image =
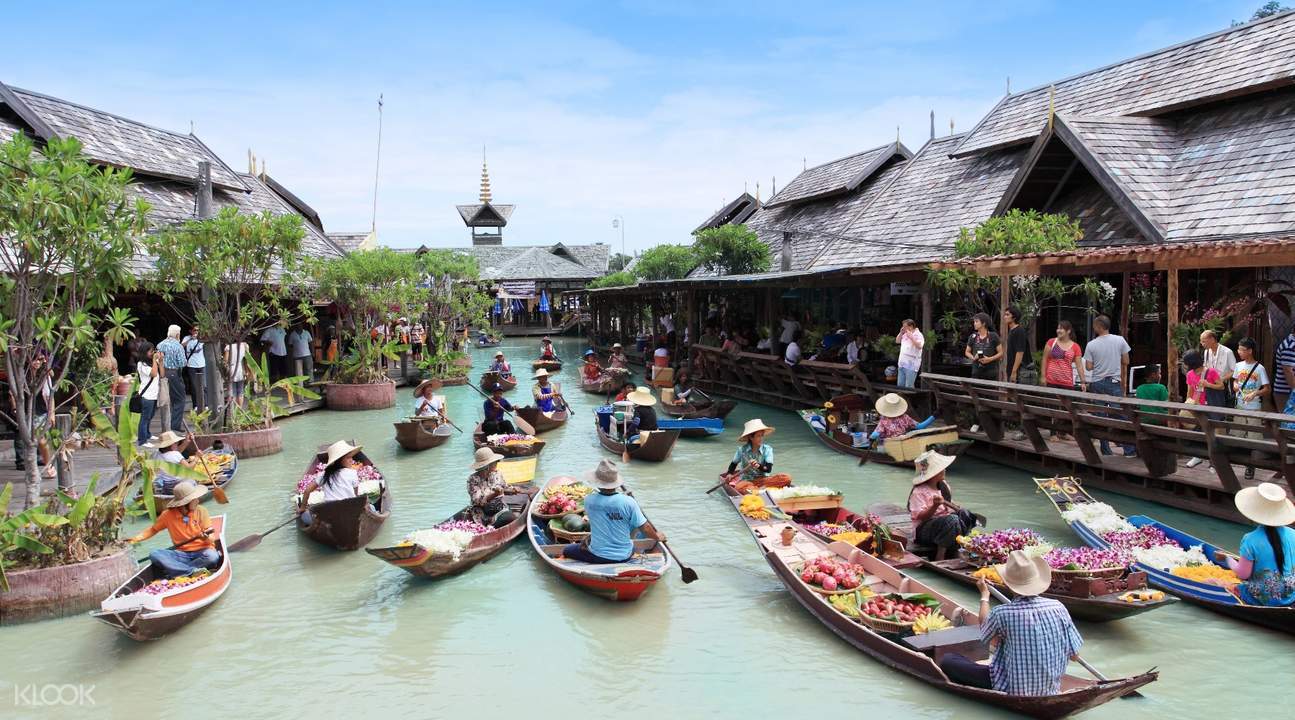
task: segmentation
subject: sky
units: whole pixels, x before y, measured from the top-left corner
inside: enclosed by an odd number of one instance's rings
[[[471,239],[453,205],[476,202],[484,147],[495,201],[518,206],[505,232],[505,244],[607,243],[620,252],[622,237],[612,219],[623,218],[624,246],[631,253],[662,243],[687,243],[691,230],[744,189],[763,198],[810,166],[900,139],[914,151],[929,138],[932,110],[938,135],[971,128],[1010,87],[1019,91],[1209,33],[1248,18],[1263,0],[937,2],[695,1],[402,3],[394,2],[65,2],[12,4],[2,11],[10,31],[0,46],[0,82],[70,100],[168,129],[194,132],[235,169],[246,169],[248,149],[264,160],[268,172],[317,209],[328,231],[364,231],[371,227],[377,178],[376,226],[380,242],[393,247],[466,245]],[[379,94],[383,99],[380,169],[377,165]]]

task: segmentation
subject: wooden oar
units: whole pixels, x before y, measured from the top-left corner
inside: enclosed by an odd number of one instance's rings
[[[1076,661],[1098,680],[1104,683],[1112,682],[1098,670],[1076,653],[1074,657]],[[1009,599],[991,583],[986,581],[985,585],[998,600],[1003,603],[1010,603]],[[1122,698],[1139,698],[1146,697],[1141,693],[1135,690],[1120,696]]]
[[[295,521],[298,517],[294,516],[263,533],[250,535],[243,538],[233,544],[228,548],[229,552],[240,552],[252,549],[259,545],[265,537],[290,523]]]
[[[202,450],[199,446],[193,433],[187,422],[182,420],[182,424],[186,431],[189,440],[193,445],[204,470],[211,479],[211,473],[204,456]],[[217,482],[213,477],[212,482],[212,493],[217,502],[221,504],[226,504],[229,502],[226,494],[223,489],[217,485]]]
[[[523,431],[523,433],[530,435],[535,435],[535,428],[522,418],[505,409],[496,402],[495,405],[502,411],[516,422],[517,427]],[[494,403],[493,398],[474,385],[470,385],[476,392]]]
[[[675,561],[679,565],[681,572],[681,578],[685,584],[689,584],[700,578],[694,570],[683,563],[667,542],[659,541],[659,543]],[[627,488],[623,491],[632,498],[634,497],[632,492]],[[644,517],[651,524],[651,520],[644,513]],[[655,523],[652,527],[656,528]],[[640,506],[640,512],[642,511]]]

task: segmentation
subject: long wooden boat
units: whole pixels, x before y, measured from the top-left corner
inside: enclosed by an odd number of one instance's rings
[[[562,427],[570,417],[570,408],[565,408],[548,413],[543,412],[534,406],[528,406],[515,409],[515,414],[533,426],[536,434]]]
[[[835,424],[830,424],[827,430],[820,430],[810,423],[815,414],[823,417],[846,411],[837,406],[830,409],[821,408],[800,411],[800,415],[817,439],[827,447],[839,453],[884,464],[912,468],[914,459],[926,446],[946,455],[958,455],[971,445],[971,441],[958,439],[955,427],[930,428],[866,447],[855,447],[851,434],[840,431]],[[938,441],[932,442],[930,437],[922,440],[921,436],[933,431]],[[885,448],[892,441],[898,441],[900,447]],[[918,442],[910,444],[906,442],[910,437]],[[851,398],[856,396],[848,395],[842,398]]]
[[[312,519],[309,525],[304,524],[299,513],[296,525],[301,533],[318,543],[344,551],[355,550],[371,542],[391,512],[392,499],[389,485],[384,479],[381,484],[381,494],[376,502],[371,502],[366,494],[351,498],[314,504],[307,507]],[[303,475],[310,474],[317,464],[326,462],[326,444],[310,460]],[[362,451],[356,457],[357,462],[369,465],[373,464]]]
[[[101,603],[101,609],[88,613],[93,617],[119,630],[132,639],[141,641],[157,639],[177,630],[196,618],[222,596],[232,580],[232,567],[225,543],[225,515],[212,517],[216,548],[221,556],[220,563],[209,575],[194,583],[158,594],[137,593],[160,576],[151,562],[145,562],[137,573],[119,587]]]
[[[660,407],[663,413],[672,417],[691,419],[692,418],[725,418],[737,405],[736,401],[720,399],[703,404],[689,403],[680,404],[666,403],[661,403]]]
[[[623,382],[617,378],[611,376],[604,373],[594,380],[590,381],[582,376],[580,388],[585,392],[597,395],[607,395],[618,389]]]
[[[538,455],[544,448],[547,442],[534,436],[525,436],[531,438],[530,442],[524,443],[491,442],[486,434],[481,431],[481,423],[477,423],[473,433],[474,448],[489,447],[494,451],[506,457],[526,457]]]
[[[414,419],[393,423],[395,430],[397,443],[406,450],[413,451],[419,451],[439,446],[447,442],[454,432],[451,426],[446,423],[441,423],[435,417],[425,419]]]
[[[682,438],[703,438],[722,434],[724,427],[724,420],[720,418],[660,418],[657,423],[660,430],[678,430]]]
[[[1026,716],[1049,719],[1065,717],[1103,704],[1157,680],[1158,674],[1153,670],[1137,675],[1100,682],[1068,674],[1062,677],[1060,693],[1050,696],[1021,696],[954,683],[940,670],[938,662],[947,652],[957,652],[972,659],[986,658],[989,650],[979,641],[980,616],[882,561],[845,543],[827,543],[806,533],[796,533],[791,546],[783,546],[780,536],[785,519],[755,520],[739,513],[771,569],[794,598],[828,629],[859,650],[882,663],[947,692]],[[836,609],[826,598],[801,580],[796,570],[803,562],[822,556],[834,556],[865,567],[864,585],[875,593],[925,593],[939,601],[939,611],[954,624],[954,628],[906,637],[874,629]],[[741,500],[729,498],[736,512]]]
[[[1134,568],[1146,573],[1151,586],[1175,595],[1188,602],[1225,615],[1283,632],[1295,634],[1295,606],[1262,606],[1246,604],[1226,588],[1183,578],[1159,568],[1136,562]],[[1036,478],[1035,483],[1048,497],[1059,513],[1068,510],[1075,505],[1096,502],[1073,476],[1052,478]],[[1136,515],[1124,518],[1135,527],[1151,526],[1158,528],[1171,540],[1185,548],[1200,545],[1205,556],[1217,565],[1223,566],[1214,560],[1214,553],[1221,548],[1145,516]],[[1095,548],[1107,548],[1110,544],[1081,521],[1067,523],[1086,544]]]
[[[670,556],[654,539],[634,539],[634,551],[630,559],[622,563],[602,564],[591,564],[559,557],[566,544],[553,537],[549,529],[549,521],[535,514],[540,502],[531,503],[529,511],[529,535],[532,546],[543,562],[563,579],[581,589],[608,600],[623,601],[637,600],[668,571],[672,563]],[[573,478],[558,476],[546,482],[545,488],[579,482]]]
[[[504,377],[497,372],[492,372],[488,371],[482,374],[479,384],[482,389],[488,392],[493,390],[496,384],[500,385],[503,391],[509,391],[514,389],[518,386],[518,381],[515,376]]]
[[[562,361],[558,360],[547,360],[537,359],[531,364],[534,370],[544,369],[550,372],[556,372],[561,370],[562,366]]]
[[[530,501],[539,490],[532,483],[511,485],[503,500],[517,516],[512,522],[475,537],[457,559],[449,554],[436,552],[416,544],[399,545],[381,548],[366,548],[366,552],[408,572],[414,576],[434,578],[461,573],[497,555],[526,530],[529,520],[528,512]],[[450,516],[446,521],[471,518],[471,505]]]
[[[236,454],[230,453],[234,455],[231,465],[219,474],[219,478],[214,484],[215,487],[222,489],[226,488],[232,481],[237,473],[239,460]],[[155,488],[154,497],[156,503],[158,503],[158,507],[163,507],[173,499],[174,495],[157,492]],[[211,492],[202,497],[204,502],[213,496]],[[201,470],[201,464],[198,464],[197,469]],[[203,484],[209,488],[213,486],[208,484]]]
[[[658,430],[648,432],[646,441],[640,444],[629,446],[629,456],[634,460],[653,462],[662,462],[668,458],[680,435],[680,430]],[[595,415],[595,425],[599,440],[603,447],[617,455],[621,455],[625,449],[625,444],[616,440],[613,436],[603,430],[602,426]]]

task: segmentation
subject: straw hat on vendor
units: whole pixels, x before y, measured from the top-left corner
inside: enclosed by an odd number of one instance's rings
[[[192,481],[185,480],[176,484],[173,493],[173,497],[171,501],[167,503],[167,508],[177,508],[184,507],[195,501],[199,500],[209,493],[207,488]]]
[[[957,457],[944,455],[932,450],[928,450],[920,454],[914,461],[915,474],[911,483],[915,486],[920,485],[940,476],[952,465]]]
[[[909,405],[906,399],[897,393],[888,393],[877,400],[874,406],[877,413],[882,416],[888,418],[892,418],[899,417],[907,413]]]
[[[470,467],[473,471],[477,471],[495,464],[506,458],[501,454],[497,453],[487,446],[477,449],[474,455],[474,460]]]
[[[657,402],[655,397],[651,393],[650,389],[640,386],[631,392],[625,398],[637,406],[643,406],[647,407],[654,406]]]
[[[344,440],[340,440],[330,445],[327,449],[327,456],[326,466],[331,466],[346,458],[355,456],[362,450],[362,445],[352,445]]]
[[[1281,527],[1295,523],[1295,506],[1281,487],[1273,483],[1265,482],[1256,486],[1244,488],[1236,493],[1234,502],[1237,508],[1246,518],[1260,525],[1276,527]]]
[[[419,397],[423,395],[424,391],[429,388],[436,390],[443,388],[443,382],[439,379],[427,379],[418,384],[413,393],[414,397]]]
[[[743,431],[738,438],[739,442],[745,442],[753,434],[758,432],[763,433],[762,437],[775,433],[775,427],[765,425],[761,419],[757,418],[747,421],[744,425]]]
[[[178,434],[170,430],[167,430],[157,437],[144,444],[145,447],[162,450],[166,450],[185,441],[185,437]]]
[[[1010,590],[1020,596],[1036,596],[1046,591],[1050,585],[1052,571],[1044,556],[1028,556],[1022,551],[1016,550],[1009,553],[1006,563],[995,566],[997,573]]]

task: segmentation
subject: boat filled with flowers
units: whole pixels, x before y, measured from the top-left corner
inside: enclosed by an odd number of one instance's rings
[[[371,541],[390,514],[392,501],[390,489],[379,470],[364,453],[354,455],[360,480],[359,493],[354,498],[324,502],[322,493],[317,490],[307,499],[309,523],[305,522],[304,513],[298,512],[297,529],[312,540],[339,550],[356,550]],[[296,501],[309,483],[322,478],[326,465],[328,446],[321,446],[318,452],[312,456],[296,488],[293,507],[299,507]]]

